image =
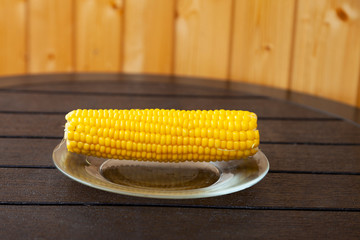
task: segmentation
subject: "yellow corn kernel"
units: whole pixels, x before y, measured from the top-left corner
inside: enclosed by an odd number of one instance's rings
[[[103,110],[83,110],[79,109],[66,114],[65,135],[67,147],[70,152],[100,157],[168,162],[191,161],[205,161],[228,160],[243,158],[253,155],[258,151],[259,139],[259,132],[257,128],[257,114],[245,111],[215,110],[204,111],[166,110],[161,109]]]

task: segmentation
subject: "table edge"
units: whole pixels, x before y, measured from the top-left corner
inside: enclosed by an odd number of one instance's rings
[[[331,115],[335,117],[341,118],[353,124],[360,126],[360,108],[332,100],[290,90],[237,81],[231,81],[228,79],[224,79],[197,77],[177,75],[157,74],[118,73],[114,72],[109,73],[95,72],[89,72],[83,73],[53,73],[18,75],[4,76],[0,77],[0,88],[4,88],[15,87],[20,85],[37,84],[62,80],[71,82],[80,81],[85,81],[93,79],[99,80],[100,76],[103,80],[114,81],[120,81],[124,79],[143,82],[151,80],[172,83],[176,83],[209,87],[235,91],[239,91],[249,93],[253,95],[259,95],[266,96],[271,98],[290,102],[294,104]]]

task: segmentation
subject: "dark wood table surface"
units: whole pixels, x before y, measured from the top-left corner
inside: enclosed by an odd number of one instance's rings
[[[99,74],[59,74],[57,75],[20,76],[0,78],[0,233],[1,239],[310,239],[360,239],[360,138],[359,109],[310,96],[246,84],[180,77],[145,75]],[[51,153],[63,136],[66,113],[76,108],[165,108],[188,109],[238,109],[254,111],[258,114],[261,140],[260,147],[270,161],[270,171],[264,179],[249,189],[218,197],[183,200],[156,199],[133,197],[111,193],[91,188],[69,179],[54,167]]]

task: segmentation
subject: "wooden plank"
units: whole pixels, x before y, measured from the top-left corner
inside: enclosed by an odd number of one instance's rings
[[[278,142],[305,143],[343,143],[347,144],[356,143],[360,143],[360,128],[356,125],[343,121],[338,122],[334,121],[293,121],[271,120],[265,121],[259,120],[258,127],[262,137],[262,141]]]
[[[29,55],[29,63],[28,70],[30,73],[57,72],[68,72],[73,71],[73,43],[72,39],[73,31],[73,9],[72,0],[57,0],[53,1],[41,0],[30,0],[28,9],[29,13],[28,47]]]
[[[66,122],[64,116],[52,115],[35,115],[24,117],[20,115],[8,114],[2,114],[0,121],[0,127],[0,131],[2,136],[46,136],[50,136],[63,137],[63,129]]]
[[[294,171],[317,172],[329,172],[360,173],[359,157],[355,157],[360,155],[360,146],[335,146],[301,145],[263,144],[260,147],[262,151],[266,154],[270,162],[271,170],[278,171]]]
[[[231,16],[232,0],[219,1],[215,0],[179,0],[177,3],[177,13],[175,35],[175,73],[179,75],[184,75],[199,76],[213,78],[226,78],[228,74],[229,63]]]
[[[360,75],[359,73],[358,87],[357,96],[357,101],[356,106],[359,110],[360,106]],[[360,123],[360,113],[359,115],[359,119],[358,117]]]
[[[4,1],[0,1],[0,51],[0,75],[22,74],[26,72],[26,10],[27,2],[22,0],[6,0]]]
[[[360,168],[359,159],[353,156],[360,156],[360,146],[323,146],[301,145],[262,144],[261,149],[269,159],[272,171],[291,171],[326,173],[360,173]],[[54,166],[51,158],[52,152],[56,145],[60,143],[60,139],[22,139],[0,138],[0,151],[2,154],[0,158],[0,166],[9,166],[18,167],[29,166]]]
[[[247,98],[237,97],[224,98],[220,94],[197,96],[197,94],[201,92],[194,89],[186,91],[186,87],[182,88],[177,87],[169,90],[168,94],[158,95],[147,94],[142,87],[140,93],[132,95],[126,92],[121,95],[111,94],[106,92],[89,94],[78,92],[69,93],[65,92],[13,92],[1,92],[0,111],[26,111],[57,112],[63,113],[80,108],[114,108],[118,109],[141,108],[164,108],[185,109],[189,110],[196,109],[238,109],[253,111],[261,118],[271,117],[278,118],[300,118],[304,119],[321,118],[329,118],[330,116],[326,114],[281,101],[258,98]],[[182,95],[183,91],[177,92],[182,89],[192,95]],[[131,91],[131,89],[123,88],[121,92],[125,90]],[[113,88],[115,89],[119,87],[119,86]]]
[[[142,0],[140,1],[127,1],[125,5],[124,36],[124,72],[157,73],[172,73],[173,63],[173,48],[174,14],[175,0]]]
[[[302,143],[353,144],[360,144],[360,128],[347,122],[341,121],[297,121],[275,120],[258,120],[258,127],[261,134],[261,141],[274,143],[281,142],[294,144],[297,143]],[[65,120],[64,115],[43,115],[39,114],[33,115],[27,115],[25,118],[22,114],[0,113],[0,131],[2,136],[33,136],[56,137],[62,137],[64,128]]]
[[[320,1],[303,0],[299,2],[297,17],[293,66],[291,89],[297,91],[306,92],[314,95],[328,98],[353,105],[356,105],[357,97],[357,87],[359,83],[360,49],[360,2],[356,0],[342,0]]]
[[[43,238],[48,239],[116,239],[120,236],[126,236],[126,239],[250,239],[291,239],[295,238],[302,239],[357,239],[360,233],[359,213],[333,212],[283,211],[265,211],[210,209],[206,210],[182,208],[138,207],[117,207],[101,206],[97,207],[83,206],[1,206],[0,211],[3,227],[0,231],[5,239],[18,239],[24,236],[33,239]],[[34,231],[34,229],[43,229],[43,231]]]
[[[61,81],[65,83],[74,82],[87,82],[91,81],[104,82],[108,81],[117,82],[140,83],[149,81],[166,84],[187,84],[193,86],[202,87],[205,89],[209,88],[225,89],[229,90],[230,83],[223,81],[215,81],[211,79],[187,77],[183,76],[152,74],[134,74],[112,73],[100,73],[91,72],[87,73],[65,74],[53,74],[31,75],[13,77],[6,77],[1,79],[0,83],[0,87],[12,87],[25,86],[43,83],[44,84],[59,82]],[[230,85],[235,88],[240,87],[237,91],[250,92],[254,92],[250,89],[256,89],[260,90],[261,86],[245,85],[237,82]]]
[[[75,71],[100,71],[104,72],[115,71],[120,71],[122,63],[121,57],[122,53],[122,29],[123,1],[91,0],[79,0],[75,2],[75,55],[76,61],[75,66]]]
[[[96,82],[100,83],[111,82],[120,84],[125,82],[139,86],[139,84],[153,82],[158,84],[159,89],[168,84],[174,84],[172,92],[176,92],[177,85],[187,85],[190,92],[192,88],[213,89],[218,89],[225,95],[232,94],[232,92],[238,92],[239,94],[248,95],[265,96],[287,102],[291,102],[306,108],[329,113],[333,116],[338,116],[345,119],[360,123],[360,111],[354,107],[338,102],[330,101],[323,98],[314,97],[304,94],[284,91],[280,89],[274,88],[264,87],[247,83],[237,82],[215,81],[210,79],[161,75],[120,74],[118,73],[107,74],[93,73],[85,73],[81,74],[58,74],[28,75],[25,77],[5,77],[1,78],[0,87],[17,88],[21,88],[31,86],[38,86],[58,83],[62,82],[67,83]],[[87,89],[86,91],[96,92],[96,89]],[[111,88],[105,91],[112,91]],[[49,89],[50,86],[43,87]]]
[[[51,156],[54,149],[60,142],[62,140],[56,139],[18,139],[4,138],[0,138],[0,150],[2,154],[0,158],[0,166],[46,166],[44,167],[54,166]]]
[[[152,206],[156,205],[169,206],[180,205],[184,207],[197,207],[201,206],[229,208],[240,208],[245,206],[257,208],[264,207],[303,208],[327,208],[342,209],[347,208],[356,209],[360,209],[360,196],[357,191],[360,187],[360,175],[336,175],[269,173],[261,182],[246,190],[218,197],[182,200],[170,199],[153,199],[134,197],[111,193],[95,189],[84,185],[74,181],[64,175],[56,169],[32,169],[0,168],[0,178],[2,183],[7,182],[1,186],[0,202],[28,202],[51,203],[56,204],[65,203],[69,204],[73,203],[104,204],[136,204]]]
[[[246,0],[235,1],[235,11],[232,45],[231,66],[230,79],[237,81],[243,81],[287,89],[289,86],[289,78],[292,33],[294,13],[295,0],[284,1],[282,0],[269,1],[263,0],[250,1]]]
[[[13,89],[20,90],[26,93],[28,90],[33,91],[52,92],[65,91],[69,93],[73,92],[90,93],[117,93],[132,94],[155,95],[155,94],[162,95],[175,95],[174,98],[178,95],[205,96],[222,96],[226,97],[239,96],[251,96],[251,94],[244,92],[233,91],[229,89],[222,89],[203,86],[195,86],[188,84],[177,84],[152,81],[150,79],[144,82],[128,80],[120,81],[89,81],[84,84],[84,82],[58,82],[30,85],[19,86],[11,87],[11,92]]]

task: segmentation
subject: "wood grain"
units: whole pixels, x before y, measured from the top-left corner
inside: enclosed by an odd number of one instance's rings
[[[227,239],[327,239],[343,239],[345,235],[347,239],[357,239],[360,233],[359,213],[296,211],[237,210],[177,208],[139,207],[123,206],[119,207],[103,206],[94,207],[90,206],[1,206],[0,211],[3,227],[0,231],[5,239],[18,239],[24,236],[33,239],[43,238],[48,239],[101,239],[105,237],[111,239],[116,239],[120,236],[126,236],[126,239]],[[43,231],[33,231],[42,227],[46,226]]]
[[[304,0],[299,1],[297,18],[296,23],[296,30],[291,88],[296,91],[306,92],[317,96],[326,97],[345,103],[355,105],[357,100],[359,80],[360,52],[360,2],[356,0],[343,0],[319,1]]]
[[[111,1],[105,0],[79,0],[75,2],[75,60],[76,58],[75,70],[80,72],[87,71],[87,72],[100,71],[106,72],[113,71],[120,71],[122,68],[122,47],[123,43],[122,36],[123,19],[122,21],[123,11],[123,0],[117,0]]]
[[[254,83],[287,89],[289,86],[289,77],[292,37],[293,20],[294,16],[295,0],[284,1],[280,0],[271,1],[261,0],[251,1],[241,0],[235,2],[235,16],[232,39],[231,64],[230,79],[238,81],[242,81]]]
[[[267,142],[270,141],[275,142],[280,141],[280,142],[303,143],[340,143],[347,144],[360,143],[359,133],[360,135],[360,128],[356,125],[352,125],[345,121],[336,122],[330,121],[294,121],[270,120],[268,121],[258,120],[258,128],[262,135],[262,140]]]
[[[360,106],[360,4],[358,0],[291,0],[287,1],[277,0],[272,1],[260,0],[251,1],[241,0],[158,0],[154,1],[146,0],[133,1],[117,0],[58,0],[54,1],[36,0],[3,0],[0,4],[0,76],[31,73],[84,72],[127,72],[173,74],[228,79],[293,90],[331,99],[355,106]]]
[[[27,2],[22,0],[4,0],[0,2],[0,70],[0,75],[4,75],[23,74],[26,72],[26,10]]]
[[[228,73],[230,44],[231,15],[232,1],[228,0],[219,1],[215,0],[179,0],[177,3],[177,13],[175,35],[175,74],[197,76],[213,78],[226,78]]]
[[[0,166],[47,166],[54,166],[51,158],[53,150],[60,142],[60,139],[18,139],[0,138],[0,150],[3,154],[1,155],[0,162]]]
[[[339,208],[360,209],[360,197],[357,193],[360,186],[360,176],[342,175],[303,174],[269,173],[261,182],[246,190],[218,197],[182,200],[172,199],[151,199],[126,196],[110,193],[92,188],[79,183],[67,177],[56,169],[32,169],[0,168],[0,178],[2,182],[6,181],[6,186],[2,186],[2,193],[0,197],[0,202],[26,202],[53,203],[57,204],[64,203],[89,203],[89,205],[102,204],[127,204],[152,206],[150,205],[171,206],[181,205],[184,207],[197,207],[202,206],[224,208],[242,208],[243,206],[261,208],[259,207],[308,208],[331,208],[335,209]],[[21,175],[21,179],[15,177]],[[327,190],[330,185],[331,191]],[[16,193],[13,189],[17,189]]]
[[[66,92],[66,90],[58,92],[54,91],[44,92],[0,92],[0,98],[4,99],[0,103],[0,112],[17,111],[29,112],[33,111],[44,112],[57,112],[61,114],[79,108],[114,108],[119,109],[142,108],[156,108],[193,110],[194,109],[220,109],[247,110],[255,112],[261,118],[289,118],[314,119],[329,118],[329,115],[295,105],[280,101],[267,99],[236,96],[226,98],[222,96],[220,91],[211,95],[204,95],[204,92],[198,91],[194,89],[187,91],[188,95],[184,95],[182,90],[186,91],[188,87],[171,88],[171,85],[167,88],[161,87],[167,93],[162,95],[150,94],[146,94],[146,90],[142,91],[125,87],[120,90],[121,85],[113,85],[109,84],[108,86],[113,86],[113,90],[119,89],[119,92],[115,92],[109,91],[88,93],[80,91],[76,92]],[[156,88],[157,85],[146,87],[149,89]],[[131,94],[131,91],[138,92]],[[97,84],[91,86],[97,86]]]
[[[56,72],[68,72],[73,71],[73,34],[73,6],[71,0],[57,0],[53,1],[41,0],[31,0],[28,2],[29,6],[29,30],[28,37],[29,61],[28,72],[31,73]]]
[[[81,92],[97,93],[106,92],[112,93],[116,92],[123,93],[144,93],[147,95],[158,94],[170,96],[168,94],[193,95],[222,95],[228,98],[233,96],[266,97],[286,102],[286,105],[291,104],[295,108],[304,110],[304,117],[330,117],[339,117],[360,123],[360,110],[351,106],[317,97],[295,92],[289,92],[274,88],[269,88],[247,83],[237,82],[216,81],[209,79],[185,77],[166,75],[157,75],[153,74],[149,75],[112,73],[111,74],[91,73],[83,73],[81,74],[55,74],[34,75],[23,77],[2,77],[0,83],[0,87],[4,87],[20,89],[28,89],[51,90],[51,93],[56,93],[56,88],[77,94]],[[266,114],[266,117],[273,116],[302,117],[301,115],[297,115],[298,111],[295,111],[296,115],[292,116],[286,110],[281,113],[281,109],[275,108],[278,115]],[[310,110],[314,115],[307,114],[305,109]],[[141,84],[146,87],[142,89]],[[89,84],[81,84],[85,82]],[[267,112],[271,112],[270,108]],[[149,93],[146,92],[148,88]],[[233,106],[238,109],[239,107]],[[246,107],[246,105],[240,107]],[[306,106],[305,108],[300,106]]]
[[[173,63],[173,41],[175,0],[157,0],[155,1],[145,0],[139,1],[127,1],[125,5],[124,36],[124,72],[157,73],[172,73]]]
[[[134,94],[153,95],[172,95],[176,96],[183,95],[203,97],[206,96],[221,96],[230,98],[237,96],[247,96],[251,97],[252,95],[248,93],[235,91],[228,89],[213,88],[209,86],[199,86],[188,84],[172,83],[157,81],[153,81],[161,78],[153,79],[155,78],[145,78],[145,81],[140,81],[124,79],[116,81],[99,80],[95,81],[88,80],[86,84],[80,81],[54,81],[50,83],[46,83],[33,85],[13,86],[12,89],[21,91],[25,93],[30,93],[34,91],[37,91],[45,93],[68,92],[68,93],[75,92],[87,93],[91,94],[102,93]]]
[[[4,83],[11,81],[21,86],[0,89],[0,207],[0,235],[6,239],[47,239],[118,238],[123,235],[126,239],[298,239],[357,239],[360,233],[360,194],[360,167],[359,160],[360,126],[303,105],[290,104],[285,90],[271,91],[274,98],[278,92],[280,100],[265,96],[266,88],[252,87],[245,84],[227,84],[223,82],[202,80],[192,83],[195,79],[137,75],[99,74],[68,74],[51,76],[11,77],[5,78]],[[70,179],[53,167],[52,152],[63,136],[65,111],[80,107],[96,108],[111,107],[123,108],[136,107],[143,108],[148,106],[183,108],[248,108],[260,113],[258,123],[261,136],[261,147],[270,160],[271,169],[262,181],[243,191],[217,197],[181,200],[177,199],[160,199],[138,198],[101,191],[81,184]],[[308,100],[313,98],[302,96]]]
[[[360,144],[360,128],[347,122],[329,121],[314,121],[310,123],[309,121],[295,121],[273,120],[258,120],[258,127],[261,134],[261,141],[266,142],[281,142],[294,144],[299,143],[330,143]],[[28,115],[25,119],[21,114],[2,113],[0,120],[0,131],[2,136],[27,136],[50,137],[63,137],[65,120],[64,115]],[[337,129],[337,131],[333,131],[333,129]]]
[[[261,144],[261,149],[269,159],[271,167],[271,171],[319,173],[360,173],[360,168],[359,159],[353,156],[360,156],[360,146],[325,146],[303,145]],[[22,139],[0,138],[0,151],[2,155],[0,159],[0,166],[24,167],[28,166],[43,167],[49,167],[54,166],[51,158],[52,152],[56,145],[60,143],[60,139]]]
[[[360,73],[359,75],[359,79],[358,82],[359,80],[358,85],[357,98],[357,102],[355,106],[356,107],[359,109],[360,109]],[[360,120],[360,117],[359,118]]]
[[[273,144],[262,144],[260,147],[269,159],[272,171],[299,171],[319,173],[360,173],[360,169],[359,158],[353,156],[360,156],[360,146],[330,146],[326,145],[322,146],[314,145],[299,145],[295,144],[291,145]]]

